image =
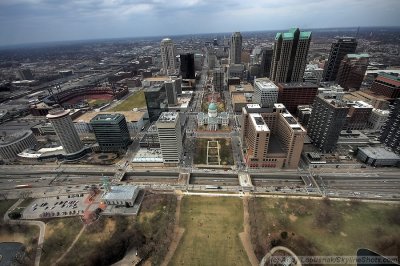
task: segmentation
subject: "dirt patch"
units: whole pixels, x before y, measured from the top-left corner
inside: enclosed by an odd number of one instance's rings
[[[0,232],[0,242],[17,242],[26,243],[27,241],[23,234],[15,233],[10,233]]]
[[[292,214],[291,215],[290,213],[289,218],[291,222],[295,222],[298,218],[296,215]]]
[[[344,237],[347,237],[347,234],[343,232],[340,232],[340,235]]]

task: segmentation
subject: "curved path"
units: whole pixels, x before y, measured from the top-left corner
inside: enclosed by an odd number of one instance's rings
[[[5,222],[7,222],[11,224],[24,224],[38,226],[40,230],[39,235],[36,253],[35,261],[34,266],[39,266],[42,250],[43,243],[44,241],[45,229],[46,225],[44,222],[38,221],[17,220],[11,220],[8,215],[8,214],[16,208],[23,200],[24,199],[20,199],[8,209],[3,218]]]
[[[86,227],[86,225],[84,225],[80,231],[71,244],[65,252],[60,256],[55,263],[56,265],[61,261],[64,259],[64,258],[70,251],[74,246],[79,239],[82,234],[84,231]]]
[[[295,259],[296,263],[295,265],[298,266],[302,266],[302,265],[299,259],[295,253],[289,249],[283,246],[277,246],[273,248],[261,259],[260,266],[262,266],[266,265],[266,263],[271,257],[275,252],[279,251],[283,251],[287,253],[293,257]]]

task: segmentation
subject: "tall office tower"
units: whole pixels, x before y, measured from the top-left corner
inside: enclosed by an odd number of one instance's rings
[[[296,113],[298,105],[310,105],[313,103],[316,96],[318,92],[318,87],[316,84],[308,82],[294,82],[290,83],[277,83],[279,89],[277,102],[284,104],[288,111],[292,113]]]
[[[161,41],[161,52],[162,66],[164,74],[168,75],[172,75],[175,74],[177,68],[176,59],[176,55],[175,48],[174,44],[171,39],[167,38],[166,38]]]
[[[260,69],[260,78],[264,77],[268,77],[269,78],[271,74],[271,65],[273,54],[273,49],[267,47],[263,47],[261,52]]]
[[[251,168],[288,168],[293,169],[297,168],[300,158],[306,134],[306,130],[302,127],[286,109],[283,104],[274,104],[273,108],[262,108],[257,104],[249,104],[242,108],[242,141],[247,149],[245,159],[247,165]]]
[[[128,128],[126,120],[124,115],[116,113],[118,114],[99,114],[92,118],[90,122],[91,127],[92,127],[96,137],[96,139],[100,147],[101,151],[108,152],[119,152],[127,149],[128,145],[132,142],[130,137]]]
[[[174,77],[170,77],[172,81],[175,88],[176,93],[177,95],[181,95],[182,93],[182,79],[180,77],[172,76]]]
[[[221,69],[214,69],[213,72],[213,83],[214,91],[217,92],[222,92],[224,88],[224,71]]]
[[[258,78],[260,79],[255,79],[254,84],[254,89],[253,102],[260,105],[262,107],[272,107],[276,102],[277,104],[278,96],[278,88],[272,81],[267,78]]]
[[[355,54],[357,46],[357,42],[355,38],[344,37],[338,39],[333,43],[332,43],[330,52],[328,60],[325,64],[323,76],[323,81],[329,82],[330,81],[336,81],[337,74],[340,66],[341,62],[347,54]]]
[[[33,75],[30,69],[19,69],[16,74],[17,74],[17,77],[21,80],[34,80]]]
[[[57,108],[49,111],[49,113],[46,117],[51,123],[53,127],[56,134],[60,140],[62,146],[66,153],[66,157],[70,159],[78,158],[85,154],[85,150],[83,144],[80,139],[70,116],[70,110],[65,110],[62,108]]]
[[[393,105],[391,105],[390,109],[390,113],[388,119],[387,119],[385,124],[382,128],[380,135],[380,141],[386,145],[387,147],[391,148],[393,152],[400,155],[400,98],[399,98],[394,101]]]
[[[149,121],[152,122],[157,121],[157,120],[162,112],[164,112],[168,110],[168,104],[165,87],[158,84],[146,89],[145,90],[144,92],[145,96],[147,109],[149,117]]]
[[[307,56],[311,40],[311,32],[302,32],[297,28],[292,28],[287,32],[281,33],[277,33],[275,40],[273,58],[272,56],[271,74],[270,79],[276,82],[301,82],[303,78],[304,73],[307,62]]]
[[[395,99],[400,97],[400,77],[382,73],[375,79],[371,86],[371,91],[372,91],[378,95],[382,95],[387,97],[391,99]]]
[[[195,79],[195,71],[194,54],[192,53],[187,53],[185,54],[181,54],[180,57],[180,73],[183,79]]]
[[[156,123],[158,131],[159,140],[164,164],[169,165],[177,165],[179,162],[183,151],[182,144],[182,140],[181,125],[180,120],[179,113],[175,112],[163,112],[160,116]]]
[[[231,37],[230,50],[230,64],[241,64],[241,60],[242,44],[242,37],[240,33],[241,32],[234,32]]]
[[[340,66],[338,71],[336,80],[338,84],[346,90],[356,90],[360,89],[363,80],[368,66],[369,58],[369,54],[347,54],[341,62]]]
[[[177,103],[177,96],[176,89],[172,80],[167,80],[169,81],[165,81],[163,85],[165,88],[167,99],[169,105],[176,105]]]
[[[313,106],[311,115],[308,123],[307,130],[308,134],[313,142],[313,144],[323,152],[332,152],[336,147],[340,132],[343,128],[345,124],[349,108],[347,106],[345,102],[337,100],[334,97],[318,95],[315,99]]]

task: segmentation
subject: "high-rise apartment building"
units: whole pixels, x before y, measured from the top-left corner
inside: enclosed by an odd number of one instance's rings
[[[337,74],[340,66],[341,62],[347,54],[355,54],[357,46],[357,42],[355,38],[346,37],[342,37],[337,39],[334,43],[332,43],[328,61],[325,63],[323,77],[323,81],[329,82],[330,81],[336,81]]]
[[[397,154],[400,154],[400,98],[399,98],[394,101],[393,105],[390,106],[390,113],[388,119],[387,119],[385,124],[382,128],[380,136],[380,141],[390,148]]]
[[[272,107],[276,102],[277,104],[278,96],[278,88],[272,81],[267,78],[258,78],[260,79],[255,79],[254,83],[254,87],[253,102],[260,105],[262,107]]]
[[[376,131],[380,131],[382,129],[386,122],[389,116],[390,112],[387,110],[376,109],[374,108],[371,113],[370,117],[368,119],[367,126],[368,128]]]
[[[271,74],[270,79],[276,82],[299,82],[303,81],[303,77],[307,61],[307,56],[311,40],[311,32],[302,32],[297,28],[293,28],[286,32],[277,34],[275,38],[273,58],[272,56]]]
[[[242,44],[242,37],[240,33],[241,32],[234,32],[231,37],[230,50],[230,64],[241,64],[241,60]]]
[[[101,151],[108,152],[119,152],[127,149],[128,145],[132,143],[129,132],[126,120],[124,115],[120,114],[99,114],[91,119],[90,124],[95,134],[98,143],[100,147]]]
[[[382,95],[387,97],[391,99],[395,99],[400,97],[400,77],[392,75],[382,73],[376,78],[371,86],[371,91],[372,91],[378,95]]]
[[[315,99],[312,109],[311,115],[308,123],[307,130],[308,134],[314,145],[323,152],[331,152],[335,149],[341,131],[345,124],[349,108],[344,101],[337,100],[333,97],[326,95],[318,95]]]
[[[156,123],[158,131],[159,140],[164,164],[173,166],[179,164],[183,150],[182,145],[182,141],[181,124],[180,120],[179,113],[173,112],[163,112],[160,116]]]
[[[268,47],[263,47],[261,50],[260,70],[260,74],[259,78],[266,77],[270,78],[271,72],[271,65],[273,54],[273,49]]]
[[[318,92],[318,87],[316,84],[308,82],[293,82],[291,83],[278,83],[277,85],[279,89],[277,102],[284,104],[287,109],[290,113],[296,113],[298,105],[310,105],[313,103],[316,96]]]
[[[194,55],[195,54],[191,53],[180,54],[180,73],[183,79],[195,79],[195,70]]]
[[[244,143],[246,148],[245,159],[247,165],[251,168],[285,168],[296,169],[298,165],[303,147],[306,131],[294,118],[286,109],[284,105],[280,104],[274,104],[273,108],[263,108],[257,104],[250,104],[242,108],[242,143]]]
[[[368,66],[369,58],[369,54],[347,54],[341,62],[340,67],[339,67],[336,80],[338,84],[346,90],[356,90],[360,89],[363,80]]]
[[[157,120],[162,112],[164,112],[168,110],[168,104],[165,87],[159,84],[158,84],[144,90],[145,97],[146,101],[146,104],[150,122],[152,122],[157,121]]]
[[[174,44],[171,39],[167,38],[166,38],[161,41],[161,51],[162,69],[164,74],[169,75],[174,75],[176,72],[177,67],[176,58],[176,53]]]
[[[53,127],[55,132],[59,139],[64,150],[65,150],[67,159],[74,159],[83,156],[86,152],[82,143],[79,137],[72,120],[70,116],[70,110],[65,110],[62,108],[57,108],[49,111],[48,115],[46,117],[51,123]]]

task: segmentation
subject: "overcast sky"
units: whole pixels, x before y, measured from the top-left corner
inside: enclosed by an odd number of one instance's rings
[[[400,26],[400,0],[326,0],[322,1],[314,0],[0,0],[0,45],[36,42],[106,38],[152,36],[165,36],[192,33],[203,33],[284,29],[296,26],[302,28],[348,27],[365,26]]]

